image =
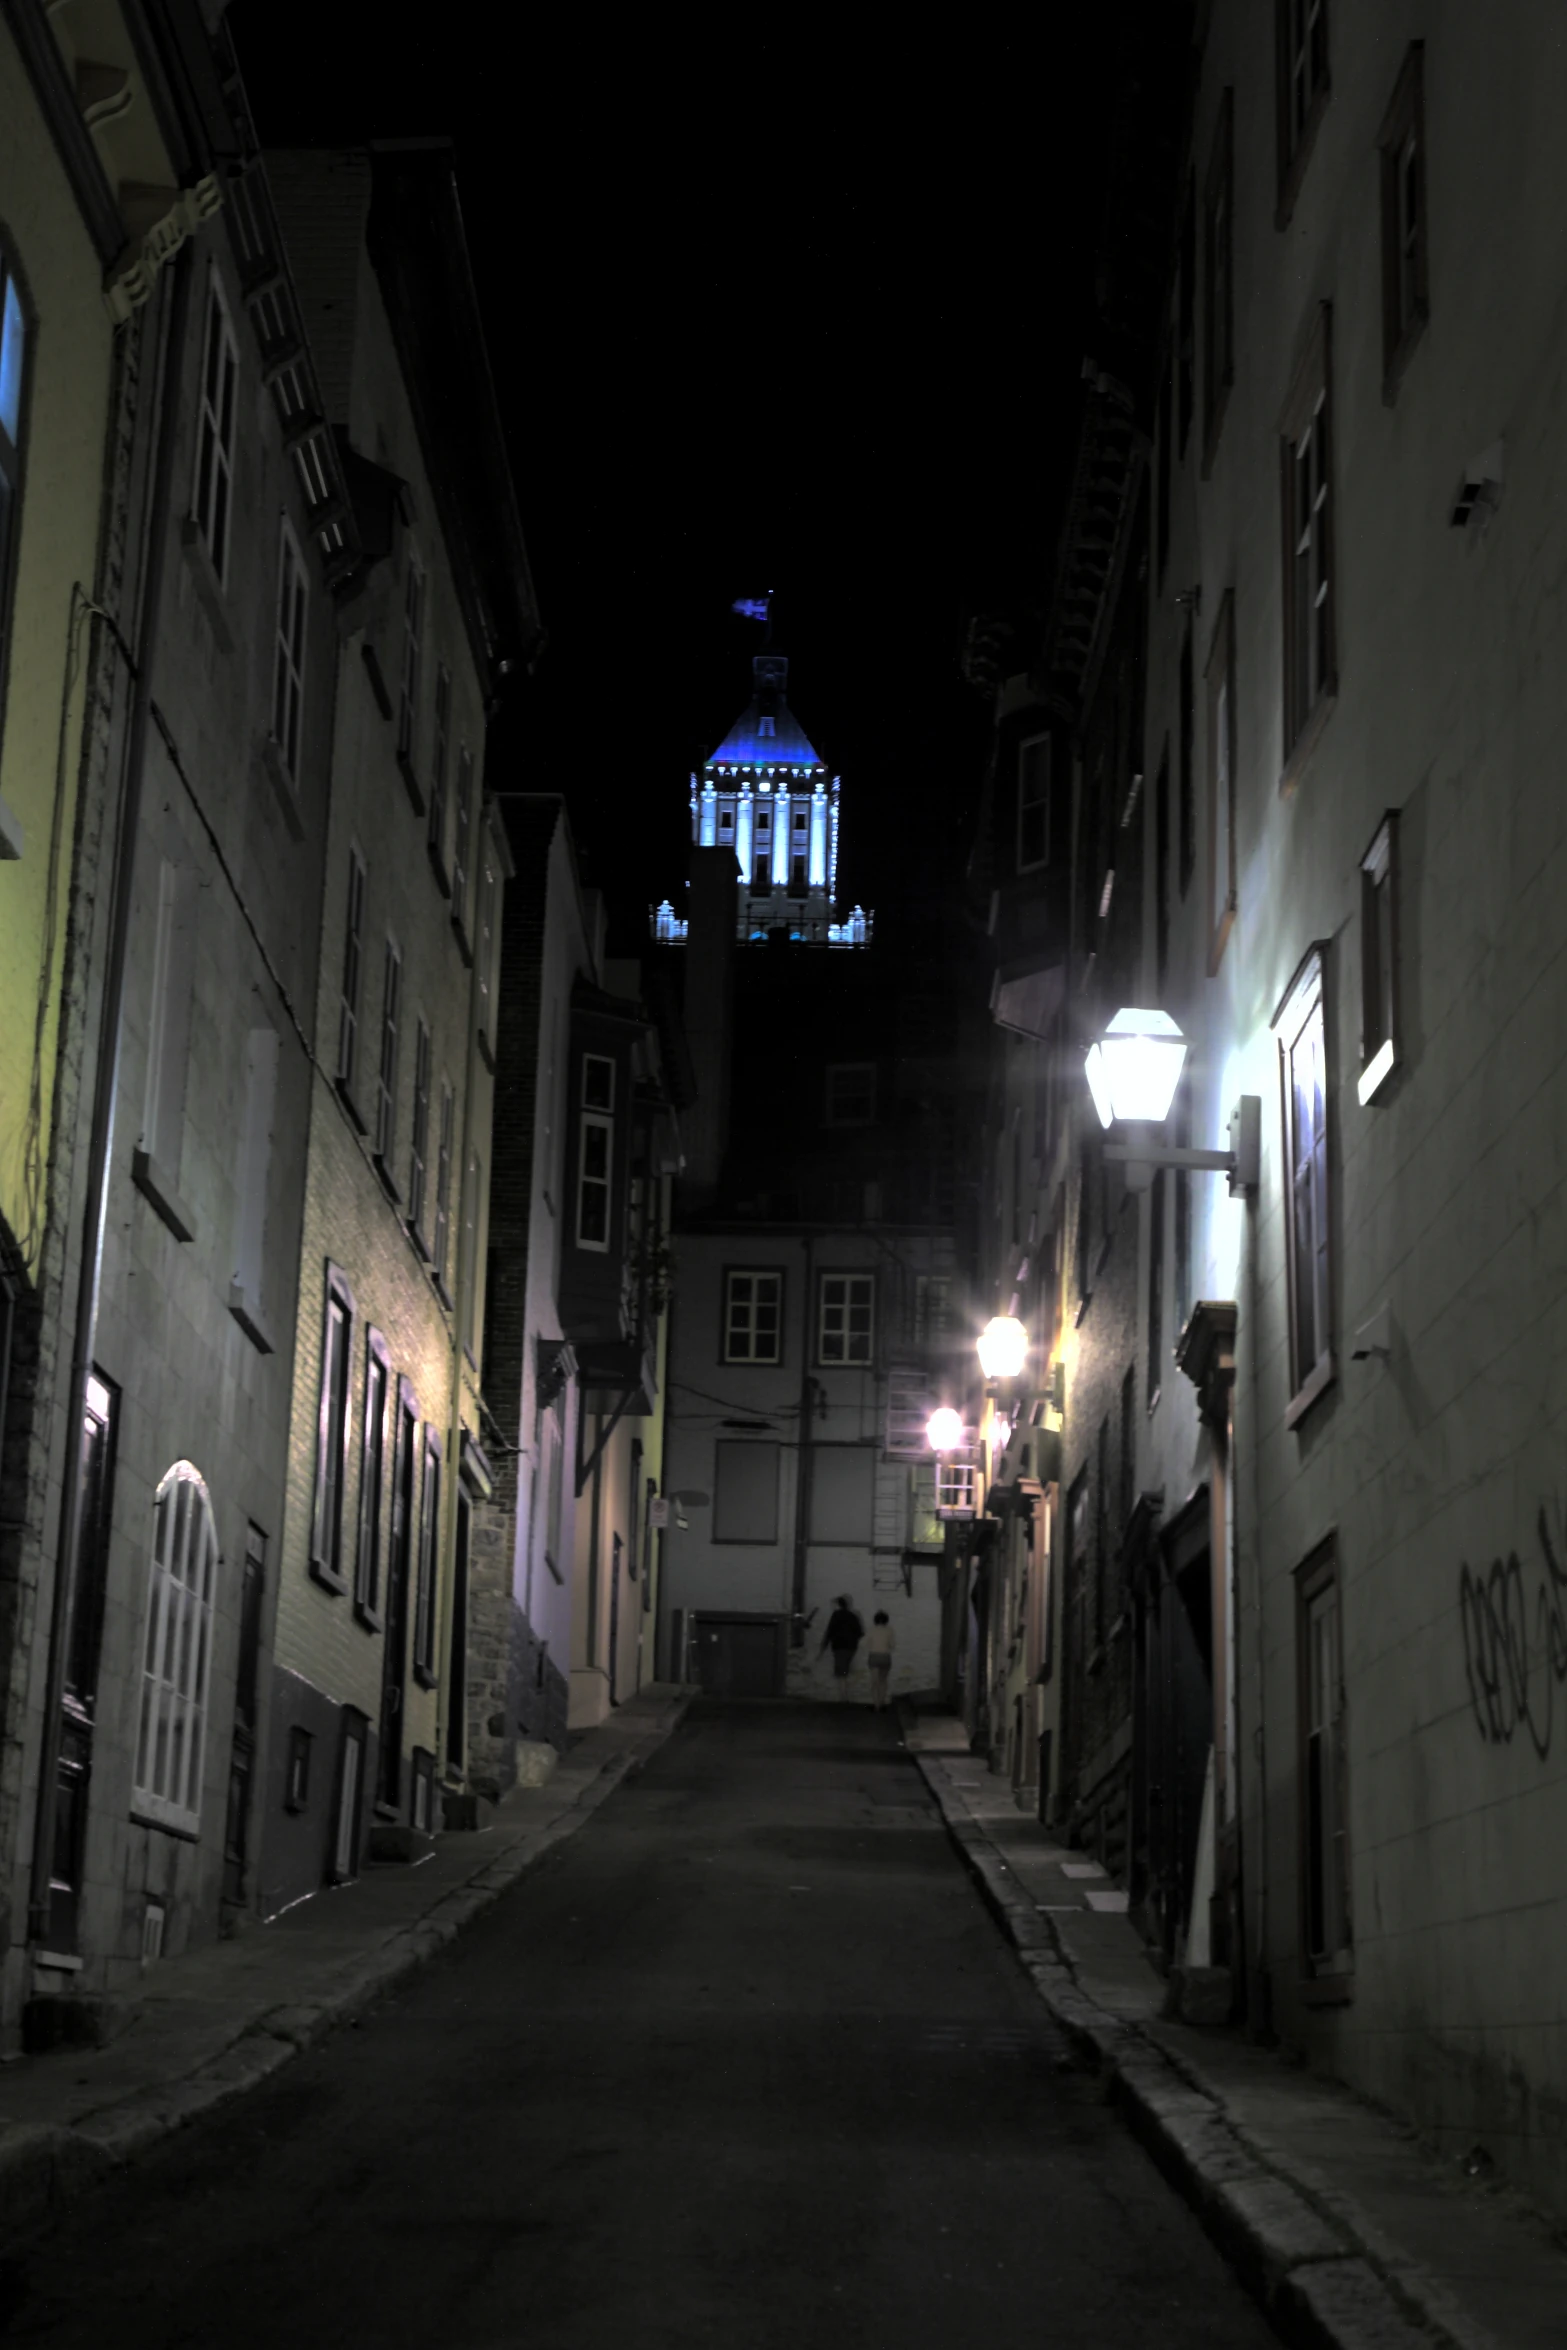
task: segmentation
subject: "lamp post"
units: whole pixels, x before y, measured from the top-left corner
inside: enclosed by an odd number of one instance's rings
[[[1120,1125],[1127,1139],[1104,1146],[1105,1161],[1125,1166],[1128,1190],[1147,1190],[1158,1167],[1226,1172],[1232,1197],[1255,1191],[1260,1175],[1260,1096],[1241,1095],[1228,1121],[1230,1148],[1221,1152],[1168,1145],[1156,1133],[1169,1115],[1189,1047],[1172,1017],[1158,1009],[1122,1008],[1085,1055],[1085,1074],[1103,1128]]]

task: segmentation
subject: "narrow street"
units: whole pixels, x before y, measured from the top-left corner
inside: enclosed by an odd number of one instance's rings
[[[503,1899],[403,1994],[293,2064],[279,2083],[187,2133],[87,2202],[4,2273],[0,2317],[14,2341],[271,2349],[357,2341],[478,2350],[514,2343],[587,2350],[725,2341],[744,2346],[951,2345],[1010,2336],[1069,2344],[1264,2345],[1275,2338],[1178,2200],[1079,2073],[971,1887],[889,1714],[707,1703],[588,1826]]]

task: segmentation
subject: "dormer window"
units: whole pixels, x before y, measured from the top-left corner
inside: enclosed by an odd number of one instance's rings
[[[759,737],[775,738],[775,720],[771,714],[764,714],[759,717],[758,730]]]

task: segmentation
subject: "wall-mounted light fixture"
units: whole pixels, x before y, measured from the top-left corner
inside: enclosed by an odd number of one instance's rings
[[[1161,1009],[1122,1008],[1085,1056],[1085,1072],[1102,1126],[1120,1125],[1126,1139],[1104,1146],[1105,1161],[1124,1165],[1129,1190],[1149,1189],[1156,1169],[1169,1168],[1226,1172],[1232,1197],[1255,1191],[1260,1177],[1261,1097],[1243,1094],[1230,1115],[1228,1151],[1214,1151],[1168,1145],[1157,1132],[1168,1116],[1186,1059],[1187,1043],[1176,1023]]]
[[[1024,1369],[1029,1349],[1027,1330],[1017,1316],[993,1316],[976,1342],[982,1371],[987,1381],[1018,1378]]]

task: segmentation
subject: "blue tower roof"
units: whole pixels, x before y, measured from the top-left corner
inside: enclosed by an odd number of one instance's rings
[[[754,691],[748,706],[707,761],[706,765],[818,768],[825,765],[788,706],[784,690],[787,678],[787,658],[777,654],[762,654],[753,659]]]

